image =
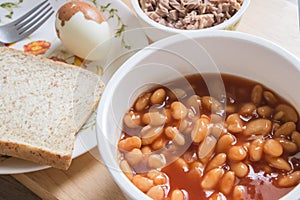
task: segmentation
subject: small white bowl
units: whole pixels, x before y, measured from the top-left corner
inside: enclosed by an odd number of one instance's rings
[[[131,3],[140,23],[144,30],[146,34],[150,39],[152,41],[156,41],[169,36],[180,33],[184,34],[188,32],[197,33],[204,32],[202,31],[219,30],[235,30],[240,21],[242,17],[246,11],[250,3],[250,0],[244,0],[244,1],[240,9],[229,19],[215,26],[214,26],[207,28],[195,30],[184,30],[168,27],[158,23],[148,17],[142,9],[139,4],[139,0],[131,0]]]
[[[109,81],[102,96],[97,112],[97,130],[98,148],[101,154],[103,161],[107,167],[115,181],[129,199],[150,199],[130,182],[120,169],[117,145],[122,129],[122,119],[124,114],[132,105],[138,94],[155,84],[162,84],[183,76],[196,73],[224,73],[236,75],[252,80],[257,81],[270,88],[287,99],[300,113],[300,92],[297,92],[300,84],[300,61],[295,57],[280,47],[270,42],[260,38],[246,34],[230,31],[211,31],[209,32],[194,33],[176,35],[159,41],[145,48],[134,55],[121,66]],[[282,199],[297,199],[300,192],[300,185],[299,185]]]

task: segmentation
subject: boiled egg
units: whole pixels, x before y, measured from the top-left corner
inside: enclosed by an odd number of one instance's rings
[[[72,1],[65,4],[58,10],[56,15],[55,26],[57,34],[65,48],[70,51],[77,56],[84,59],[91,60],[103,60],[107,55],[111,46],[111,40],[112,36],[110,27],[108,23],[102,13],[95,6],[91,4],[86,2],[76,1]]]

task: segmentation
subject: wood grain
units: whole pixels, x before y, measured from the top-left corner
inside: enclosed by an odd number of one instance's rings
[[[68,171],[64,171],[55,169],[49,169],[32,173],[12,175],[19,181],[43,199],[92,199],[121,200],[125,199],[122,193],[111,177],[104,165],[94,157],[96,149],[94,149],[93,153],[89,152],[75,159]],[[237,31],[253,34],[267,39],[283,47],[295,55],[300,58],[300,35],[298,25],[297,5],[285,0],[252,0],[250,6],[242,20]],[[124,2],[129,3],[129,0],[123,0]]]
[[[1,175],[0,178],[0,199],[2,200],[13,199],[24,200],[28,199],[33,200],[39,200],[40,198],[34,194],[34,193],[29,190],[23,185],[17,181],[11,176],[7,175]]]
[[[31,173],[14,175],[14,177],[43,199],[62,199],[66,200],[81,199],[87,199],[91,200],[95,199],[120,200],[125,199],[122,193],[110,176],[110,175],[105,167],[100,161],[95,158],[96,153],[97,155],[96,149],[93,149],[93,153],[87,153],[74,160],[68,171],[64,171],[52,168],[49,169]]]

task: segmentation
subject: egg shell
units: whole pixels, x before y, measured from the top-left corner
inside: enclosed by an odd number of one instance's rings
[[[104,21],[100,23],[86,18],[82,12],[78,11],[67,21],[62,22],[58,17],[58,14],[56,17],[55,26],[61,40],[66,49],[67,49],[73,53],[77,56],[89,60],[103,60],[108,54],[111,44],[112,35],[111,32],[110,27],[107,21]]]

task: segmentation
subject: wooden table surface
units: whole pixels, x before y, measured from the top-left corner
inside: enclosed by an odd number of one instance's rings
[[[99,157],[96,148],[91,151],[75,159],[68,171],[57,170],[52,168],[40,171],[30,173],[0,176],[0,199],[27,199],[31,200],[40,199],[61,199],[65,200],[72,199],[78,199],[91,200],[95,199],[116,200],[121,200],[125,199],[122,193],[110,176],[107,169],[100,160],[100,158],[96,159],[95,155]],[[297,4],[297,0],[251,0],[250,6],[240,24],[237,31],[245,32],[266,38],[283,47],[295,55],[300,58],[300,35],[298,23]],[[129,5],[129,0],[122,0]]]

